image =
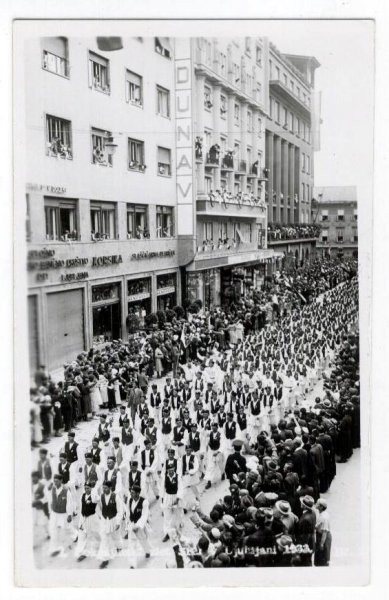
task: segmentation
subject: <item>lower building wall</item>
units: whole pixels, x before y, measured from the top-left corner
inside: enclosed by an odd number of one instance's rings
[[[39,364],[43,364],[50,370],[54,370],[73,360],[80,352],[114,339],[127,339],[129,332],[144,326],[144,319],[147,314],[172,307],[180,303],[181,289],[179,268],[175,267],[133,274],[117,275],[108,275],[103,278],[77,283],[45,286],[30,288],[28,299],[28,317],[31,372],[35,370]]]

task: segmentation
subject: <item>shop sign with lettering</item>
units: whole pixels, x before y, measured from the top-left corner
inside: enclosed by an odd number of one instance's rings
[[[41,192],[53,194],[61,195],[66,193],[66,187],[60,186],[55,186],[43,184],[27,183],[26,187],[27,191],[36,192]]]
[[[155,258],[160,257],[158,258],[167,257],[171,257],[175,255],[175,250],[166,250],[162,251],[144,251],[136,253],[131,254],[131,260],[139,260]]]

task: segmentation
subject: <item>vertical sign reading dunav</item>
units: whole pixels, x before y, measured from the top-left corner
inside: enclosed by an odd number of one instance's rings
[[[179,237],[193,238],[194,234],[193,176],[193,143],[192,120],[192,79],[191,54],[191,44],[190,39],[177,38],[175,48],[175,86],[176,108],[176,172],[178,224],[177,228]]]

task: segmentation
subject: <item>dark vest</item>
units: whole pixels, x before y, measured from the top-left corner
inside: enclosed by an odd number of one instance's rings
[[[87,500],[86,495],[87,494],[83,493],[81,503],[81,512],[82,516],[87,517],[88,517],[95,514],[96,510],[96,503],[92,502],[91,496],[89,496]]]
[[[182,459],[182,475],[185,475],[189,470],[193,469],[194,463],[194,455],[191,454],[190,456],[184,455]]]
[[[128,445],[132,444],[134,440],[132,431],[131,429],[129,433],[123,426],[122,431],[122,436],[121,434],[122,443],[127,446]]]
[[[151,393],[150,396],[150,403],[151,407],[159,407],[161,403],[161,397],[159,392],[155,393],[157,394]]]
[[[167,459],[165,462],[165,470],[167,473],[168,468],[173,467],[174,467],[175,471],[177,471],[177,468],[178,462],[176,458],[172,458],[174,459]]]
[[[111,496],[109,501],[107,505],[105,498],[105,494],[102,494],[101,498],[102,508],[102,514],[103,518],[108,519],[106,518],[110,519],[114,518],[117,514],[117,510],[115,493],[111,493]]]
[[[182,442],[182,440],[184,436],[185,431],[183,427],[180,429],[179,429],[176,427],[174,427],[173,430],[173,440],[176,442]]]
[[[162,418],[162,434],[167,434],[171,433],[172,428],[171,424],[172,420],[170,416],[166,418]]]
[[[96,449],[92,448],[91,452],[93,456],[92,460],[94,464],[100,464],[100,457],[101,449],[99,448]]]
[[[146,428],[145,433],[145,437],[151,440],[152,445],[155,445],[157,441],[157,429],[155,426],[152,429]]]
[[[129,473],[129,490],[131,490],[134,485],[141,486],[141,471],[137,470],[134,474],[131,470]]]
[[[64,487],[58,494],[57,490],[55,486],[53,486],[52,491],[52,503],[51,507],[53,512],[62,514],[66,513],[67,496],[68,490]]]
[[[48,460],[43,461],[39,460],[37,469],[40,475],[40,478],[43,479],[50,480],[52,476],[52,470],[50,464]]]
[[[260,400],[252,400],[250,405],[251,409],[251,413],[255,416],[257,416],[260,414],[261,410],[261,405]]]
[[[84,466],[84,475],[85,481],[87,481],[95,483],[97,482],[98,478],[95,465],[92,462],[91,468],[89,472],[89,475],[87,475],[87,465]]]
[[[117,479],[117,475],[118,469],[114,468],[112,471],[112,476],[110,480],[112,484],[112,491],[114,492],[116,488]],[[109,471],[108,468],[105,472],[104,476],[104,480],[108,481],[108,477],[107,476]]]
[[[216,433],[211,432],[210,434],[209,441],[209,445],[210,449],[214,451],[219,449],[220,447],[220,432],[216,432]]]
[[[133,500],[130,500],[129,507],[129,512],[130,522],[137,523],[140,518],[141,518],[142,514],[144,498],[140,496],[137,502],[135,509],[131,509],[134,502]]]
[[[238,415],[237,419],[239,426],[241,430],[245,430],[247,427],[247,420],[246,415]]]
[[[236,436],[236,423],[234,422],[226,422],[225,429],[225,431],[226,439],[231,440],[233,440]]]
[[[172,495],[177,494],[178,488],[178,477],[176,473],[171,480],[166,473],[165,480],[165,489],[167,494]]]
[[[146,451],[144,448],[141,453],[141,457],[142,469],[145,470],[146,466]],[[150,455],[149,453],[150,461],[150,465],[153,463],[154,459],[154,450],[152,449],[150,449]]]
[[[194,433],[196,434],[190,433],[189,434],[189,443],[191,447],[194,452],[198,452],[200,449],[200,436],[198,432]]]
[[[63,478],[63,483],[66,484],[69,482],[70,476],[70,465],[66,464],[68,463],[61,464],[63,463],[59,463],[58,468],[58,472]]]
[[[107,428],[102,426],[101,422],[98,427],[98,434],[99,440],[106,442],[110,438],[110,434]]]
[[[74,442],[72,446],[72,448],[70,448],[70,443],[66,442],[64,446],[64,452],[66,453],[68,461],[72,463],[72,462],[76,462],[78,460],[77,449],[78,444]]]

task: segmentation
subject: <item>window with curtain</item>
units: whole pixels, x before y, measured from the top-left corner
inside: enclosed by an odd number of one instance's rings
[[[46,115],[46,153],[48,156],[52,156],[69,159],[72,159],[72,147],[71,126],[71,122],[62,118],[51,115]]]
[[[144,163],[144,142],[136,139],[128,138],[128,169],[144,172],[146,167]]]
[[[89,54],[89,86],[99,91],[106,93],[110,93],[109,68],[109,61],[105,58],[90,51]]]
[[[46,231],[46,240],[67,241],[74,241],[78,239],[77,224],[77,202],[72,200],[67,200],[67,201],[55,198],[44,198],[45,219]]]
[[[170,38],[166,37],[155,37],[154,40],[154,47],[156,52],[162,56],[166,58],[171,59],[172,57],[172,51],[170,42]]]
[[[43,62],[43,68],[48,71],[65,77],[69,77],[68,52],[68,40],[64,37],[45,37],[42,42],[43,48],[42,54]]]
[[[158,147],[157,150],[158,174],[164,176],[171,176],[171,150],[163,147]]]
[[[162,238],[167,238],[174,237],[174,208],[166,206],[157,206],[156,211],[157,237]]]
[[[150,237],[149,233],[148,220],[148,208],[146,205],[138,204],[127,204],[127,239],[144,239]]]
[[[143,106],[143,102],[142,77],[139,75],[129,70],[126,70],[126,101],[134,105],[141,107]]]
[[[169,118],[170,116],[170,91],[158,85],[157,86],[157,114],[161,116]]]
[[[114,203],[102,202],[101,203],[93,202],[90,209],[91,221],[91,234],[94,241],[100,240],[115,239],[116,235],[115,218],[116,211]]]
[[[91,133],[92,149],[92,163],[97,164],[103,166],[112,166],[113,162],[113,157],[107,153],[105,145],[108,137],[111,136],[111,132],[106,131],[95,128],[92,127]]]

